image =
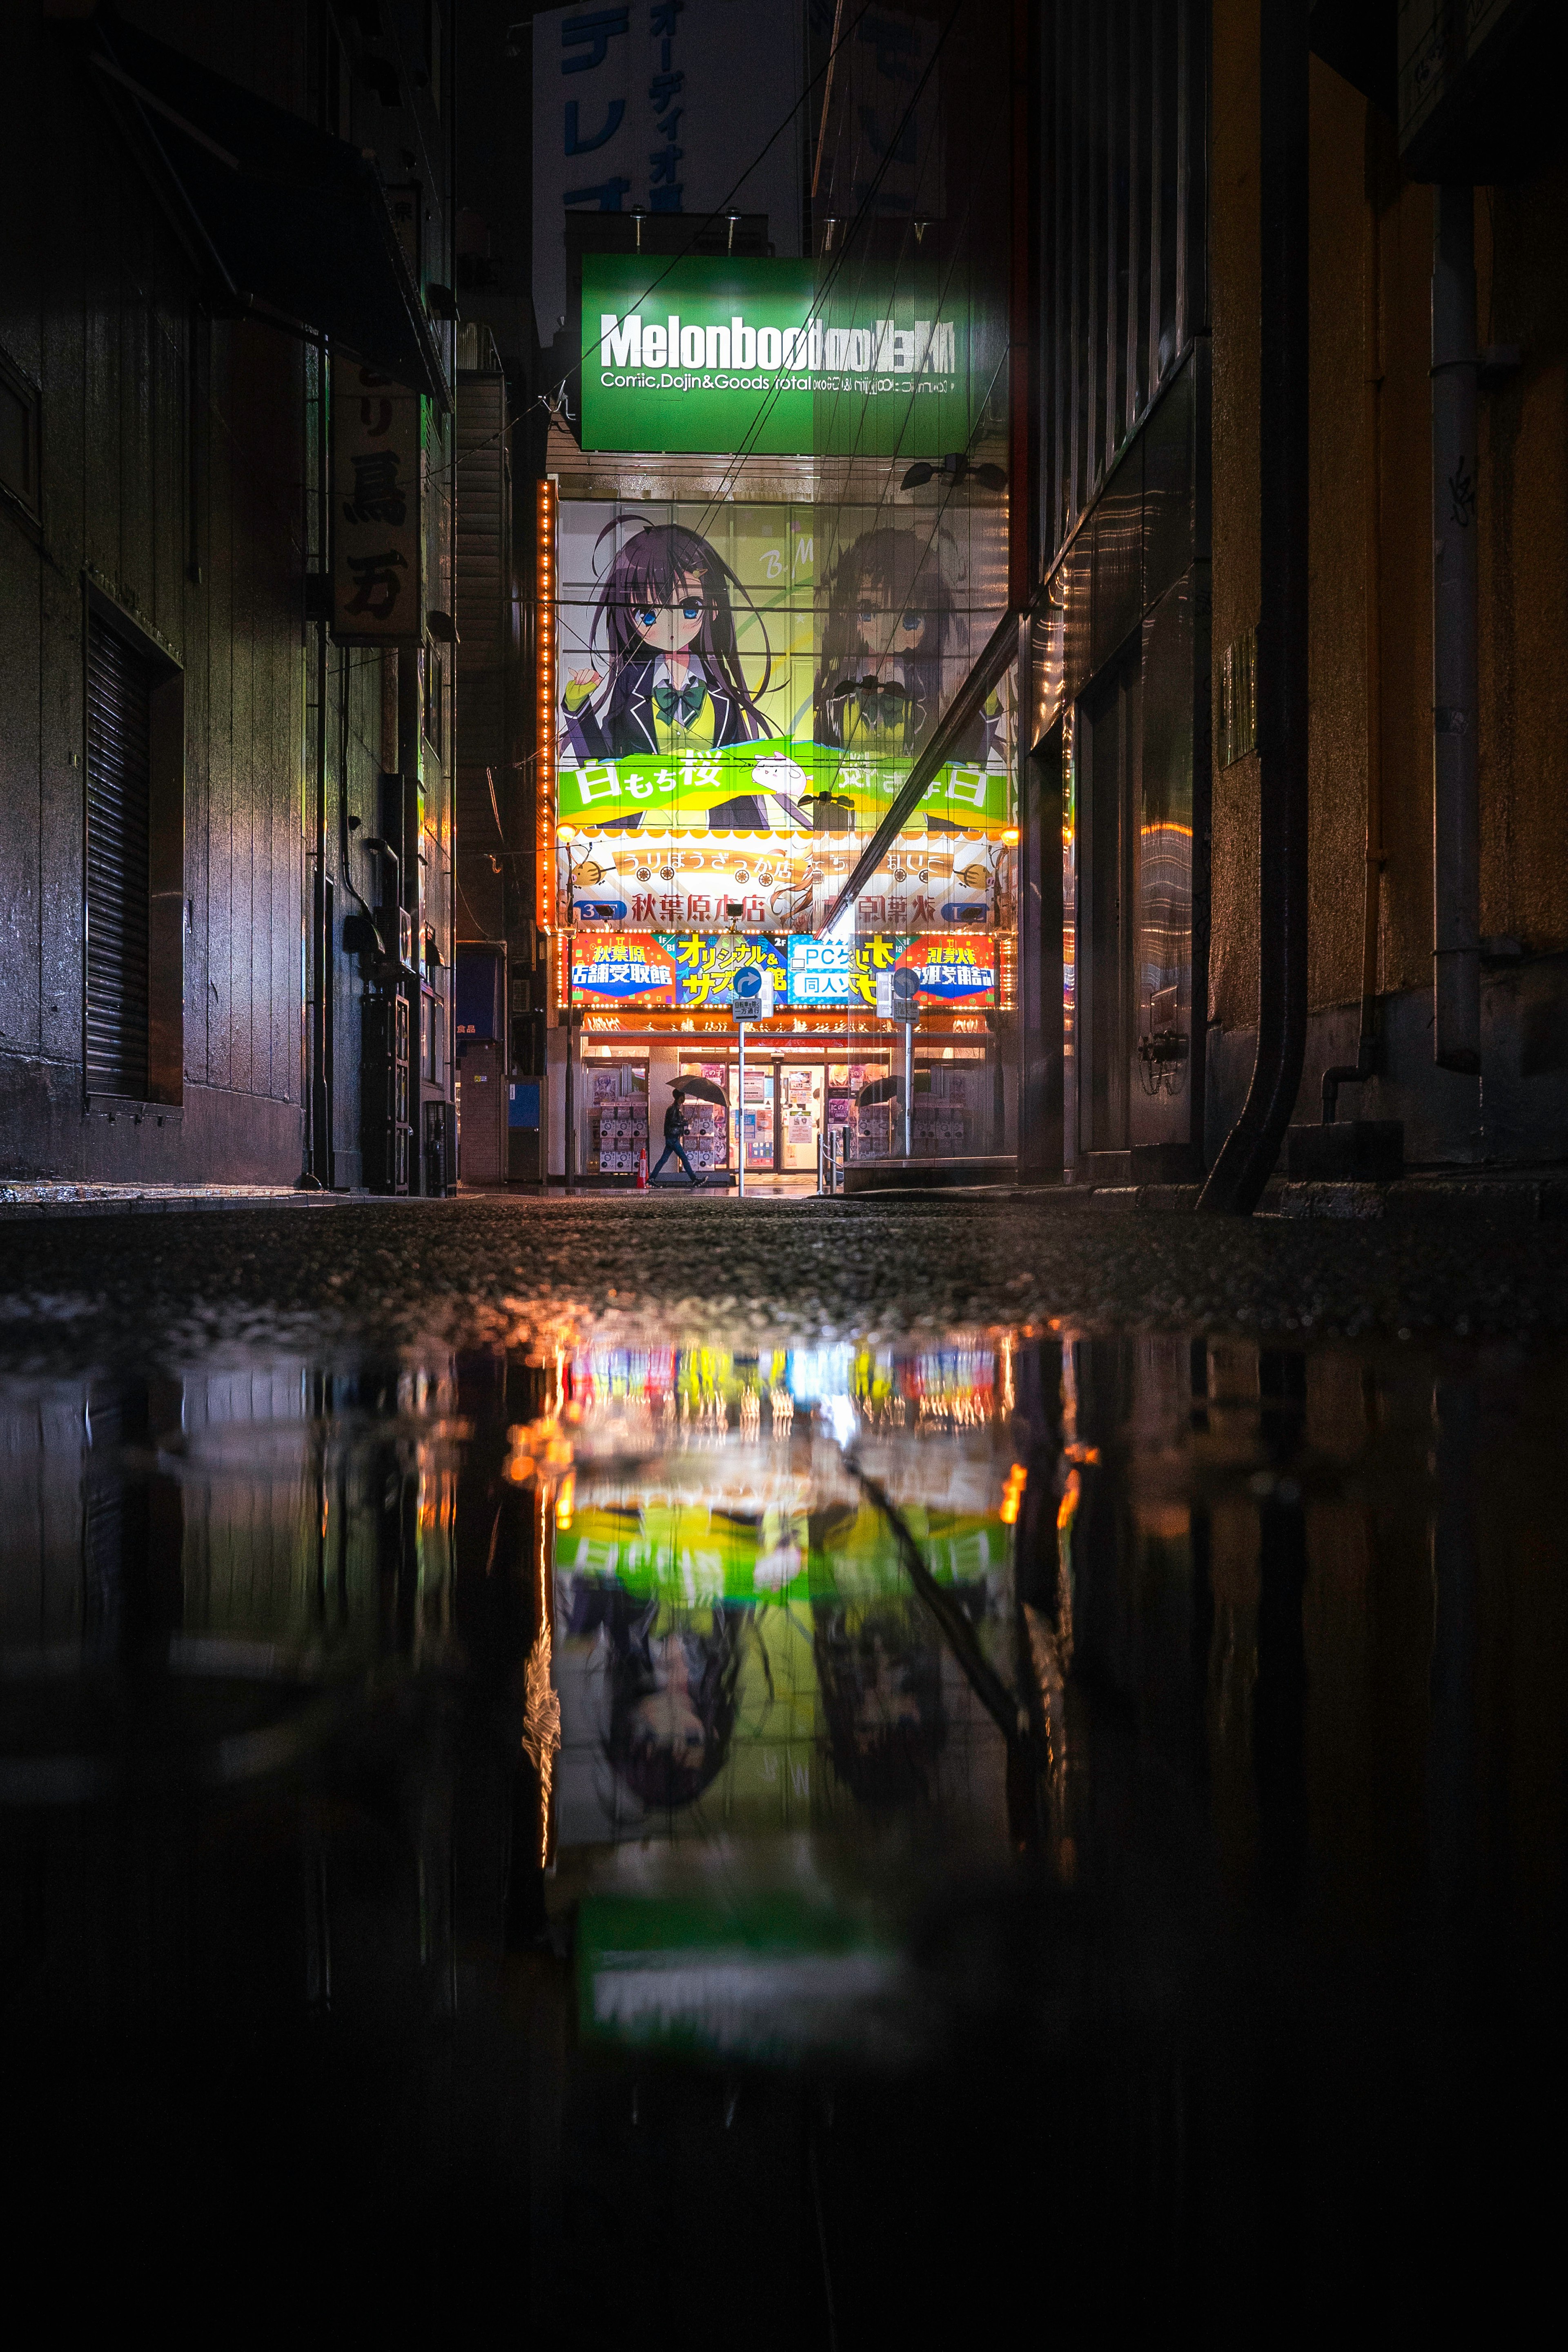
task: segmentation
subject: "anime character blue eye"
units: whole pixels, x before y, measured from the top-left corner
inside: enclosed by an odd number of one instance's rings
[[[683,606],[683,614],[685,620],[690,621],[697,619],[704,609],[700,601],[687,598]]]
[[[913,613],[905,613],[903,617],[901,626],[905,633],[911,635],[918,635],[922,632],[924,625],[924,615]]]
[[[641,607],[634,610],[633,617],[638,626],[644,629],[651,628],[655,623],[658,617],[656,609],[652,607]]]

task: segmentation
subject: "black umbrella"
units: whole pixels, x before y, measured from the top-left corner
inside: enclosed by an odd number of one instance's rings
[[[682,1076],[675,1083],[671,1091],[683,1093],[694,1099],[711,1103],[727,1108],[727,1099],[722,1088],[715,1082],[701,1075]]]
[[[855,1098],[862,1109],[902,1098],[902,1079],[896,1076],[890,1076],[869,1082],[862,1087]],[[931,1092],[930,1071],[916,1070],[914,1076],[913,1092],[917,1095]]]

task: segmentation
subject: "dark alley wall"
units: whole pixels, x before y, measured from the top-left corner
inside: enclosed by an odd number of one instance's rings
[[[422,1186],[421,1105],[451,1099],[444,980],[451,945],[450,652],[433,638],[405,650],[335,643],[325,607],[329,475],[318,467],[328,418],[320,346],[305,334],[222,313],[87,58],[93,10],[72,0],[29,0],[8,19],[7,60],[18,101],[0,163],[7,244],[0,287],[0,380],[10,441],[32,433],[32,475],[0,465],[0,1171],[70,1178],[294,1181],[305,1160],[312,1098],[318,820],[327,883],[329,1129],[308,1148],[323,1183],[366,1181],[361,1108],[365,954],[345,943],[343,924],[382,895],[375,860],[362,838],[382,832],[381,771],[418,776],[422,824],[416,934],[434,945],[413,1104],[414,1189]],[[417,274],[449,378],[451,81],[441,93],[443,13],[418,0],[344,11],[327,0],[142,0],[120,11],[123,22],[375,159],[384,186],[422,191]],[[153,919],[152,990],[183,1011],[160,1101],[89,1093],[83,1049],[87,966],[87,644],[89,609],[183,691],[183,839],[161,845],[183,889]],[[451,463],[446,430],[427,400],[424,501],[426,602],[434,622],[450,610]]]
[[[37,393],[41,463],[37,516],[8,501],[0,520],[0,762],[6,820],[0,833],[0,1160],[19,1171],[155,1177],[210,1173],[287,1181],[299,1171],[300,1128],[302,349],[256,326],[206,321],[195,310],[188,265],[63,27],[29,7],[11,53],[30,102],[17,107],[1,163],[9,247],[0,348]],[[144,1118],[83,1109],[83,609],[89,582],[183,671],[185,697],[184,1102]],[[268,38],[270,96],[297,99],[304,72],[301,11],[292,46]],[[255,46],[251,9],[233,10],[212,62],[229,66]]]
[[[1342,1115],[1403,1118],[1410,1160],[1545,1159],[1568,1151],[1568,800],[1563,793],[1564,675],[1558,649],[1567,625],[1568,354],[1563,328],[1568,172],[1531,161],[1519,183],[1474,191],[1479,346],[1518,346],[1521,364],[1479,393],[1477,489],[1483,1045],[1479,1080],[1432,1065],[1433,864],[1431,361],[1433,190],[1402,173],[1393,123],[1318,58],[1311,68],[1311,1025],[1297,1118],[1316,1120],[1322,1068],[1354,1060],[1361,977],[1368,748],[1375,729],[1385,811],[1377,980],[1383,1068],[1340,1104]],[[1249,0],[1215,0],[1213,51],[1214,665],[1258,617],[1258,8]],[[1209,1153],[1238,1112],[1253,1063],[1258,959],[1258,757],[1250,751],[1225,765],[1214,768]]]

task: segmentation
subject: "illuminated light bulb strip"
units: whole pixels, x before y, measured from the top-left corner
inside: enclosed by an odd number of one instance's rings
[[[536,730],[534,769],[535,795],[536,916],[539,928],[548,934],[554,932],[556,918],[556,845],[558,648],[556,601],[559,492],[555,482],[548,478],[538,484],[536,497]]]

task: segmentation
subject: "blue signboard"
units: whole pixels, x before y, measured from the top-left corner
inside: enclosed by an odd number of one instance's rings
[[[789,938],[788,954],[789,1001],[793,1007],[831,1007],[849,1005],[854,985],[855,949],[852,940],[801,936]]]
[[[789,969],[782,946],[768,938],[728,933],[659,934],[657,942],[672,960],[679,978],[679,1003],[682,1007],[730,1008],[734,979],[742,966],[755,966],[772,978],[774,1007],[782,1006],[787,1000]]]

